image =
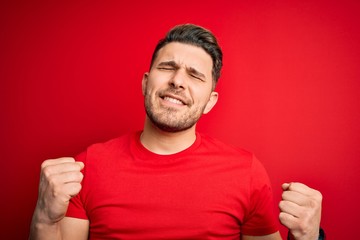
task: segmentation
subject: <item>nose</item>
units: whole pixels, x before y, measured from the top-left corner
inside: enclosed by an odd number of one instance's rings
[[[176,70],[178,71],[175,71],[169,83],[172,87],[177,88],[185,89],[186,87],[186,73],[180,69]]]

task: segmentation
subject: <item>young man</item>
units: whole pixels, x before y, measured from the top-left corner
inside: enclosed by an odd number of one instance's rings
[[[62,158],[45,161],[42,165],[38,202],[33,217],[30,235],[31,239],[222,239],[264,240],[281,239],[277,226],[277,217],[273,212],[272,192],[267,174],[261,164],[251,153],[230,147],[212,138],[195,131],[196,124],[202,114],[208,113],[217,102],[218,94],[214,91],[222,65],[222,52],[211,32],[196,25],[187,24],[174,27],[157,46],[153,55],[149,72],[143,74],[142,89],[145,101],[146,117],[143,131],[122,136],[104,143],[91,146],[76,158]],[[321,193],[300,183],[285,183],[284,187],[283,200],[280,204],[280,220],[289,230],[294,239],[303,240],[318,240],[321,211]]]

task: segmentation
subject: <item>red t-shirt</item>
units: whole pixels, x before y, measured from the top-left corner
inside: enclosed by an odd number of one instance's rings
[[[197,133],[195,143],[187,149],[178,153],[170,155],[160,155],[152,153],[142,146],[140,142],[140,132],[120,137],[101,144],[96,144],[89,147],[87,151],[77,156],[77,160],[85,162],[83,187],[80,193],[71,200],[67,213],[68,217],[88,219],[90,223],[90,239],[240,239],[240,235],[266,235],[278,231],[277,219],[273,210],[272,192],[268,177],[262,165],[251,153],[228,146],[207,136]]]

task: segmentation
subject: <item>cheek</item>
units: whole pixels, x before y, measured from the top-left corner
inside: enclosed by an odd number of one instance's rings
[[[152,76],[149,76],[149,78],[147,82],[147,87],[146,87],[148,90],[152,90],[157,89],[164,85],[165,83],[165,82],[161,76],[154,75],[150,75]]]
[[[200,105],[206,105],[208,102],[210,98],[211,90],[210,88],[194,88],[193,90],[192,88],[191,95],[192,95],[195,102],[196,103]]]
[[[164,84],[170,77],[171,79],[171,72],[163,72],[153,71],[149,76],[149,82],[153,83],[154,84]]]
[[[144,89],[146,94],[149,94],[152,90],[153,88],[154,90],[154,84],[152,80],[149,79],[151,78],[149,78],[145,85],[145,88]]]

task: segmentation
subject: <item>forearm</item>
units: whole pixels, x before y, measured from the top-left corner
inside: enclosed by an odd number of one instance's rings
[[[30,231],[29,240],[62,240],[60,225],[59,223],[51,223],[47,221],[43,218],[41,213],[35,211],[35,212],[33,216],[30,228]]]
[[[324,230],[321,228],[320,228],[318,233],[317,233],[313,236],[308,239],[320,240],[324,240],[326,239],[326,235]],[[288,233],[287,240],[296,240],[296,239],[290,232],[290,230]]]

